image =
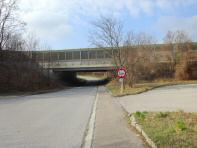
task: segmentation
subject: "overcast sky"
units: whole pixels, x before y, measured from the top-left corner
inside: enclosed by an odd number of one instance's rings
[[[185,30],[190,36],[194,41],[197,41],[197,0],[20,0],[19,6],[22,19],[27,23],[27,30],[37,35],[42,44],[49,45],[52,49],[79,48],[92,47],[88,41],[88,34],[91,28],[91,22],[92,22],[99,18],[100,15],[113,16],[123,21],[125,26],[125,31],[130,30],[137,32],[146,32],[154,36],[158,41],[162,41],[163,38],[167,30]]]

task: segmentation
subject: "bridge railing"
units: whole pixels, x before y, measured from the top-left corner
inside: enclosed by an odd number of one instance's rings
[[[102,50],[92,50],[88,49],[87,51],[85,50],[72,50],[54,51],[42,51],[34,52],[32,55],[32,57],[38,61],[54,61],[52,62],[59,61],[72,61],[79,60],[100,59],[110,59],[111,57],[110,51]]]
[[[113,63],[111,59],[89,59],[87,60],[76,60],[70,61],[72,60],[68,61],[64,60],[52,62],[40,62],[40,65],[44,67],[45,68],[53,69],[58,68],[68,68],[85,67],[112,67],[113,65]]]

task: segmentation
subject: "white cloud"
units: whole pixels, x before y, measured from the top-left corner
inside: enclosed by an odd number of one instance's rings
[[[30,31],[33,31],[37,33],[35,34],[39,34],[41,38],[46,37],[44,38],[48,38],[51,40],[56,39],[57,36],[62,37],[65,35],[69,34],[71,30],[71,27],[67,24],[67,20],[66,18],[67,16],[60,13],[48,11],[49,12],[45,11],[43,14],[43,11],[37,11],[33,13],[27,13],[23,18],[27,23],[28,21],[28,27]]]
[[[186,17],[173,17],[175,16],[162,17],[157,21],[153,27],[156,31],[157,30],[163,34],[164,34],[169,30],[174,31],[179,30],[183,30],[188,33],[190,37],[194,40],[197,40],[197,28],[196,30],[197,22],[197,14],[196,16]]]
[[[68,37],[71,33],[72,32],[72,28],[69,24],[69,20],[68,9],[61,9],[64,8],[58,5],[61,3],[56,3],[55,1],[51,0],[41,0],[43,1],[35,0],[21,0],[21,4],[20,6],[22,19],[28,24],[27,27],[27,31],[35,33],[42,42],[49,44],[61,39],[64,38]],[[69,8],[69,3],[65,3],[64,7],[68,6]]]
[[[159,8],[164,9],[172,10],[174,8],[182,6],[190,5],[197,4],[197,1],[195,0],[156,0],[156,4]]]
[[[87,24],[80,18],[88,18],[95,17],[108,14],[110,15],[121,16],[122,12],[126,10],[129,12],[131,17],[137,18],[143,15],[154,15],[156,8],[158,8],[166,12],[173,11],[176,7],[188,5],[197,4],[197,0],[186,0],[188,1],[182,0],[20,0],[21,15],[23,19],[28,25],[29,30],[35,32],[41,40],[44,40],[49,43],[53,43],[53,41],[61,40],[67,38],[74,33],[73,23],[79,23],[79,22],[83,25]],[[158,23],[162,24],[162,19]]]

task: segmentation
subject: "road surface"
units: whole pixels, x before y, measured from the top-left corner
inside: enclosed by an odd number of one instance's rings
[[[118,99],[122,106],[130,113],[138,111],[173,111],[182,110],[188,112],[197,112],[197,84],[191,84],[189,85],[180,85],[168,86],[155,89],[154,90],[143,93],[142,94],[125,96]]]
[[[77,87],[79,88],[74,88],[57,92],[37,95],[24,96],[18,97],[0,97],[0,148],[81,148],[82,143],[93,105],[97,91],[97,87]]]

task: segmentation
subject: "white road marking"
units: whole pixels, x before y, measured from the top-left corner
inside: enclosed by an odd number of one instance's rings
[[[86,134],[83,144],[82,148],[91,148],[92,146],[93,139],[94,135],[95,122],[96,116],[96,111],[98,99],[98,91],[97,89],[97,93],[93,108],[90,119],[88,125],[87,133]]]

